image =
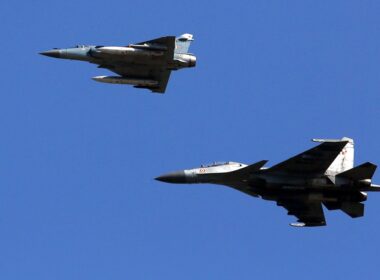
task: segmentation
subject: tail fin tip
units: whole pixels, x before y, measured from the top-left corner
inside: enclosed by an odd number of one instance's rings
[[[193,36],[194,35],[187,33],[185,33],[183,34],[178,37],[177,38],[178,41],[194,41]]]

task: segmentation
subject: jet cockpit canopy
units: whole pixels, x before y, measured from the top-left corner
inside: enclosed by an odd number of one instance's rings
[[[218,161],[216,162],[215,162],[208,164],[201,165],[201,167],[214,167],[218,166],[227,165],[231,163],[229,162],[224,162]]]
[[[88,46],[84,45],[78,45],[74,46],[74,48],[85,48]]]

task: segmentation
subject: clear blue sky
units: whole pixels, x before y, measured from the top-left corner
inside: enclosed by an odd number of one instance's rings
[[[249,163],[268,158],[270,166],[314,145],[309,140],[314,137],[353,137],[356,142],[356,164],[368,161],[380,164],[379,124],[380,112],[380,1],[329,1],[152,1],[0,1],[1,37],[0,129],[0,279],[63,279],[293,279],[303,277],[310,279],[379,279],[380,194],[371,194],[366,204],[365,218],[353,220],[341,212],[326,212],[328,227],[297,230],[287,225],[295,219],[273,203],[253,198],[225,187],[209,185],[171,185],[158,182],[152,178],[169,171],[194,167],[214,160],[229,160]],[[186,32],[193,33],[196,39],[190,50],[198,56],[198,67],[173,73],[165,95],[157,95],[130,87],[97,83],[89,78],[98,75],[107,75],[108,71],[85,63],[50,59],[36,53],[55,47],[68,47],[78,44],[128,44],[166,35],[178,35]],[[379,172],[373,179],[380,181]]]

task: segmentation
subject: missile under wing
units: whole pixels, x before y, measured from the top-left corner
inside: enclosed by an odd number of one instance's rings
[[[100,82],[118,84],[130,84],[137,88],[145,88],[157,93],[164,93],[172,70],[177,70],[182,68],[193,67],[196,65],[196,56],[187,52],[193,39],[193,35],[189,34],[184,34],[176,38],[173,36],[168,36],[125,46],[94,46],[80,45],[73,48],[61,49],[54,49],[40,53],[44,55],[57,58],[77,60],[90,62],[98,65],[98,68],[105,68],[119,75],[120,76],[99,76],[93,77],[93,80]]]

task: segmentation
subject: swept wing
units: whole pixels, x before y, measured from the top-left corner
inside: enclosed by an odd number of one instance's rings
[[[138,64],[131,65],[130,61],[127,62],[119,59],[116,54],[114,58],[110,57],[107,62],[100,66],[101,68],[105,68],[126,78],[132,78],[144,80],[152,80],[157,81],[158,85],[156,86],[134,86],[140,88],[145,88],[149,89],[153,92],[164,93],[171,74],[171,70],[168,70],[168,66],[172,61],[174,56],[175,42],[175,36],[167,36],[156,39],[131,45],[128,46],[144,51],[155,51],[165,53],[161,56],[156,56],[156,57],[144,60],[140,60]]]
[[[341,152],[343,148],[349,141],[338,141],[336,142],[325,142],[313,148],[299,154],[272,167],[266,170],[265,172],[271,172],[293,174],[323,174],[328,168],[335,159]]]

